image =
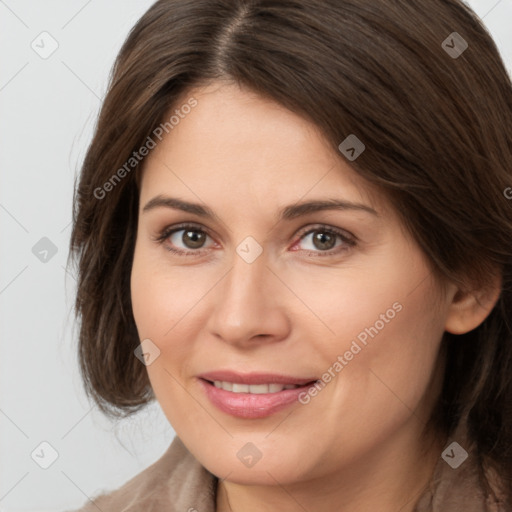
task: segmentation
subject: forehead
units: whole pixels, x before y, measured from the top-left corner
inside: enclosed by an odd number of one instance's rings
[[[332,148],[314,124],[277,103],[238,86],[215,83],[208,86],[189,90],[173,105],[166,120],[192,97],[198,103],[185,115],[181,115],[178,123],[166,131],[144,162],[141,194],[145,199],[168,190],[188,196],[195,193],[199,197],[217,196],[226,199],[235,195],[242,197],[248,194],[259,197],[263,203],[281,203],[300,200],[306,196],[330,195],[364,201],[376,207],[384,205],[382,196],[375,187],[359,176],[343,156]]]

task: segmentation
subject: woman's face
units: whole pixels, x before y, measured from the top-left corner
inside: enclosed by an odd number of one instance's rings
[[[174,430],[197,459],[211,472],[235,483],[283,484],[321,477],[377,456],[419,436],[438,392],[437,354],[445,325],[448,298],[441,297],[423,253],[405,232],[392,208],[352,170],[344,156],[332,150],[311,123],[270,101],[233,86],[217,85],[190,93],[198,102],[147,156],[141,187],[138,229],[131,280],[133,310],[140,340],[151,355],[147,369],[154,392]],[[170,198],[205,209],[207,215],[172,207]],[[300,205],[328,201],[344,202],[346,207],[319,209]],[[279,391],[283,385],[318,380],[317,385]],[[205,381],[225,381],[222,390]],[[372,141],[362,141],[370,152]],[[215,376],[210,372],[235,372]],[[341,133],[340,142],[351,134]],[[241,383],[253,382],[249,389]]]

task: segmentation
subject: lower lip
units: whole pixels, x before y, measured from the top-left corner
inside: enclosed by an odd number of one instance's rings
[[[254,394],[248,393],[235,393],[222,389],[216,387],[211,383],[203,379],[199,378],[200,384],[211,402],[222,411],[233,416],[250,419],[257,418],[263,418],[282,410],[293,403],[298,401],[299,394],[307,391],[314,384],[308,384],[297,388],[285,390],[274,393]]]

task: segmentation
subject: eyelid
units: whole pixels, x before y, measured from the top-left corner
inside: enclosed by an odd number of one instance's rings
[[[320,223],[311,223],[303,228],[299,229],[296,236],[300,236],[301,237],[305,235],[315,231],[319,231],[323,230],[334,233],[348,240],[358,241],[358,238],[356,236],[344,229],[329,225]]]
[[[304,252],[317,256],[335,256],[351,248],[357,244],[359,240],[356,236],[344,229],[320,223],[310,223],[297,231],[295,237],[297,240],[293,242],[293,246],[302,240],[305,236],[317,231],[324,231],[329,232],[340,238],[347,247],[339,247],[324,251],[301,250]],[[162,229],[157,236],[151,238],[156,242],[162,244],[172,235],[180,231],[193,230],[202,232],[213,239],[208,229],[202,225],[192,222],[184,222],[179,224],[167,226]],[[190,249],[189,250],[166,247],[167,250],[185,256],[189,255],[194,256],[199,256],[209,248]]]
[[[208,229],[201,225],[193,222],[185,222],[174,225],[170,225],[165,227],[157,233],[157,235],[152,237],[151,236],[152,240],[162,245],[169,237],[177,232],[182,231],[190,230],[203,232],[213,240],[213,238]],[[197,255],[201,254],[206,249],[200,248],[195,250],[189,249],[190,250],[178,249],[173,250],[168,248],[166,248],[172,252],[187,253],[193,253]]]

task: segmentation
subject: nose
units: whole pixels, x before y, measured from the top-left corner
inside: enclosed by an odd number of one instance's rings
[[[267,266],[267,260],[264,252],[252,263],[247,262],[235,252],[233,259],[232,267],[215,288],[216,292],[213,299],[215,303],[207,323],[207,327],[211,335],[215,336],[230,344],[245,347],[252,345],[277,341],[285,339],[288,335],[291,324],[284,305],[290,301],[290,297],[286,297],[286,292],[290,293],[283,284]]]

